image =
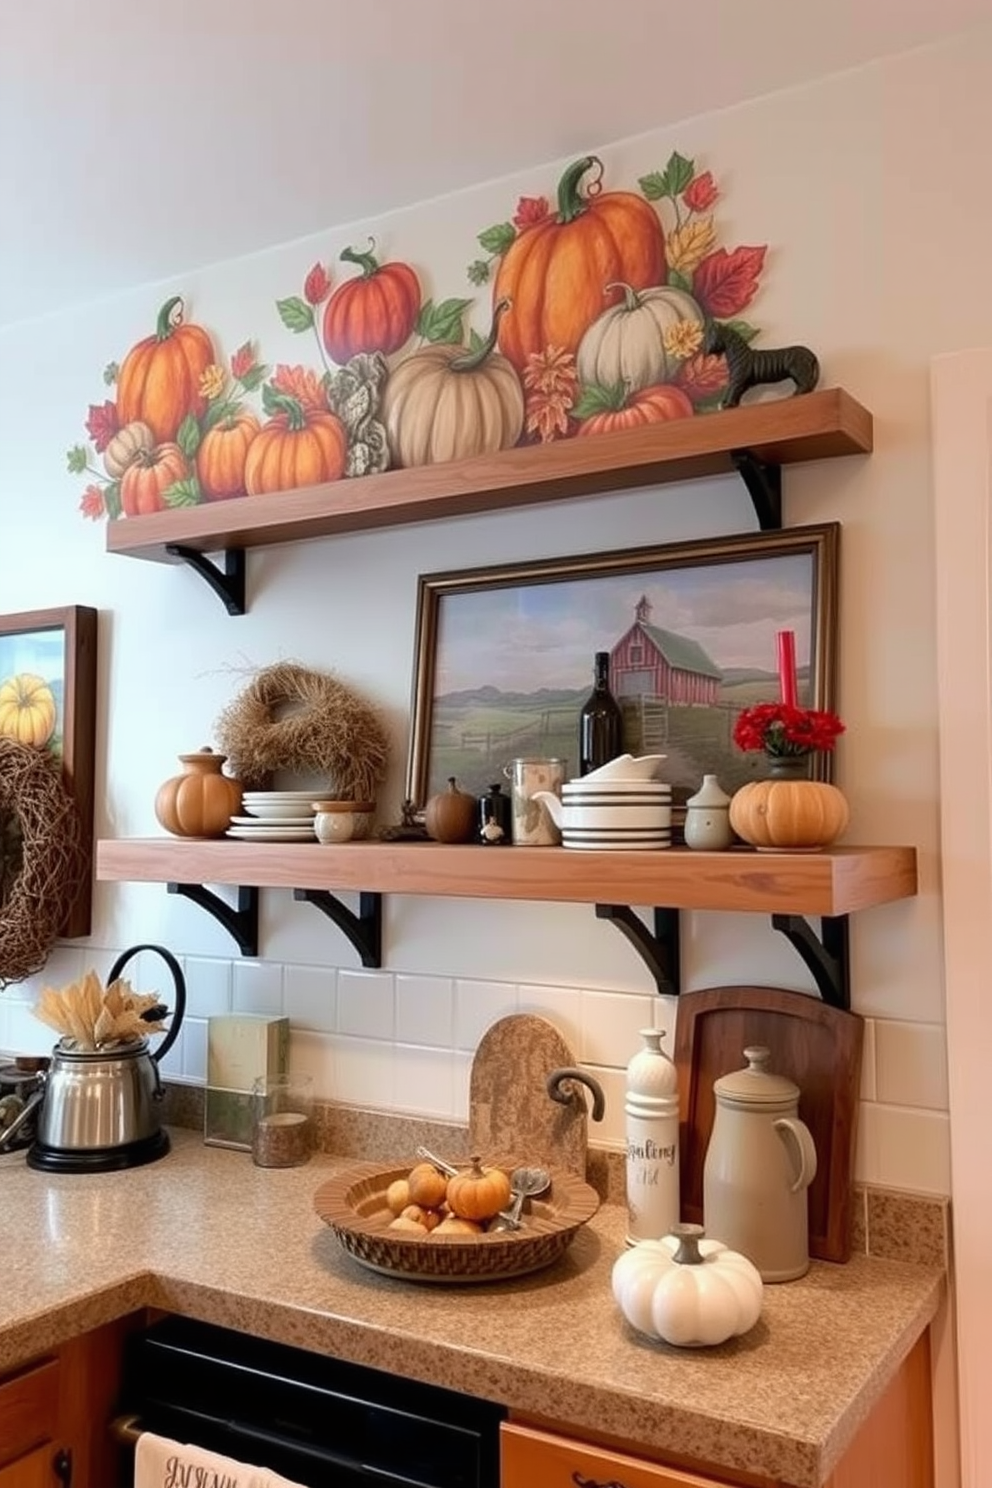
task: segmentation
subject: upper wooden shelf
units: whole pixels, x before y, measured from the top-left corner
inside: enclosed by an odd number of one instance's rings
[[[917,894],[916,852],[912,847],[845,847],[813,854],[761,853],[742,848],[720,853],[696,852],[681,848],[654,852],[572,851],[561,848],[524,848],[369,842],[339,846],[156,838],[99,841],[95,868],[101,881],[145,881],[355,891],[370,893],[656,906],[678,909],[839,916]]]
[[[241,549],[585,496],[728,473],[738,468],[734,457],[742,453],[772,467],[872,451],[871,414],[843,390],[838,388],[615,433],[507,450],[497,454],[284,492],[236,499],[112,521],[107,526],[107,551],[163,562],[185,561],[170,546],[202,554]]]

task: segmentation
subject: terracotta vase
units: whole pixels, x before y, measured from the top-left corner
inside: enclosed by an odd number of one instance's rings
[[[846,829],[849,818],[848,804],[841,790],[833,785],[808,779],[808,756],[774,757],[770,762],[770,779],[747,783],[733,795],[729,812],[730,825],[742,840],[764,851],[815,851],[831,845]]]
[[[221,772],[227,756],[214,753],[208,746],[198,751],[178,756],[184,768],[182,774],[167,781],[160,787],[155,798],[154,809],[159,823],[171,834],[187,837],[209,838],[223,836],[230,824],[231,818],[241,809],[242,795],[240,783]]]

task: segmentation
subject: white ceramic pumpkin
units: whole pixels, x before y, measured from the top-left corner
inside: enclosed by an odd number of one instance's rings
[[[639,1332],[655,1340],[686,1347],[713,1346],[748,1331],[757,1321],[762,1308],[763,1284],[757,1269],[746,1257],[719,1242],[705,1239],[701,1225],[674,1225],[672,1234],[660,1240],[642,1241],[627,1250],[614,1264],[612,1275],[613,1295],[627,1320]]]
[[[606,288],[623,290],[623,299],[596,319],[584,334],[577,353],[577,368],[581,385],[609,388],[623,385],[633,392],[670,380],[689,353],[673,343],[672,334],[682,321],[699,328],[696,350],[701,344],[705,318],[701,308],[689,293],[673,287],[661,286],[638,291],[625,284],[611,284]]]

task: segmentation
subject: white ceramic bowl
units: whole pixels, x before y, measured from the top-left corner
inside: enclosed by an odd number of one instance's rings
[[[615,780],[634,781],[644,781],[656,778],[661,764],[667,756],[660,754],[635,757],[627,753],[617,757],[587,774],[583,779],[603,782]]]
[[[619,799],[603,803],[587,804],[562,803],[562,835],[579,831],[594,831],[602,833],[625,832],[640,834],[670,832],[671,822],[671,807],[667,801],[648,801]]]
[[[315,811],[314,830],[319,841],[326,844],[336,844],[367,838],[370,833],[375,804],[370,802],[317,800],[312,803]]]

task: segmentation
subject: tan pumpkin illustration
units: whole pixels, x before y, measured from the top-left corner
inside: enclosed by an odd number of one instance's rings
[[[54,732],[57,718],[57,707],[51,687],[43,678],[31,673],[18,673],[0,684],[0,735],[11,738],[19,743],[40,748],[47,744]]]
[[[386,426],[392,465],[407,468],[436,464],[495,452],[514,446],[523,431],[524,397],[516,371],[508,359],[494,351],[500,321],[509,305],[503,301],[495,309],[489,336],[473,353],[460,346],[429,345],[400,362],[387,379],[380,418]]]
[[[257,418],[249,410],[241,410],[229,414],[205,433],[196,454],[196,466],[201,490],[206,498],[213,501],[247,494],[245,474],[249,447],[261,428]]]
[[[679,353],[671,335],[681,323],[699,327],[698,340],[692,350],[697,350],[702,339],[704,314],[691,295],[676,288],[661,286],[638,291],[623,282],[606,285],[607,291],[620,290],[624,300],[605,311],[586,331],[578,348],[577,361],[579,380],[584,385],[609,387],[623,383],[631,392],[668,381],[675,373],[688,353]]]
[[[104,468],[113,479],[120,479],[126,470],[138,456],[151,450],[156,442],[154,434],[147,424],[136,420],[122,427],[111,439],[103,455]]]

